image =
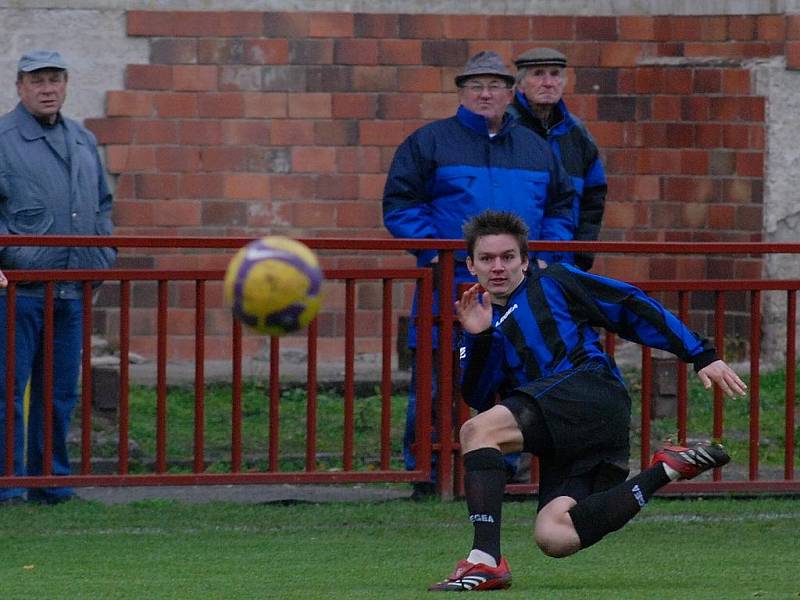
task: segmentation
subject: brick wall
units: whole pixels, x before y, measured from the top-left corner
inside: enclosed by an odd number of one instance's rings
[[[800,68],[800,16],[513,16],[304,13],[130,11],[127,16],[128,34],[149,40],[150,62],[127,65],[125,90],[108,91],[106,117],[87,121],[106,150],[109,171],[117,177],[115,217],[119,234],[255,236],[273,232],[298,237],[387,237],[381,221],[381,196],[386,171],[398,143],[421,124],[453,114],[457,102],[452,81],[471,53],[493,49],[508,60],[535,44],[560,48],[570,59],[567,103],[587,124],[602,150],[609,177],[609,194],[602,239],[615,240],[694,241],[756,241],[762,238],[766,100],[754,94],[750,68],[754,59],[785,55],[789,68]],[[594,271],[627,279],[759,276],[761,261],[746,258],[601,256]],[[193,263],[225,265],[225,258],[170,254],[122,258],[122,263],[159,267]],[[191,328],[183,331],[178,320],[170,325],[176,339],[187,334],[185,350],[178,341],[170,351],[175,355],[191,354]],[[334,308],[323,318],[322,331],[334,336],[342,329]],[[328,265],[364,264],[362,257],[324,257]],[[143,326],[133,348],[146,352],[148,328]],[[373,264],[410,264],[402,257],[373,258]],[[225,319],[215,319],[210,333],[225,336]],[[378,348],[374,340],[365,342],[364,352]],[[371,292],[365,292],[364,309],[369,310]],[[101,326],[114,328],[113,314]]]

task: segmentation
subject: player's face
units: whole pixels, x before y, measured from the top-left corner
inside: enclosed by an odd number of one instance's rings
[[[24,73],[21,79],[17,81],[17,89],[20,100],[23,105],[34,117],[46,119],[52,123],[55,119],[63,104],[66,96],[67,76],[66,71],[57,69],[43,69],[28,73]]]
[[[533,68],[528,68],[527,73],[517,85],[518,89],[522,91],[529,103],[533,105],[549,105],[556,104],[562,97],[566,81],[564,68],[556,66],[544,66]]]
[[[476,276],[480,284],[490,295],[492,302],[498,304],[505,304],[508,297],[521,282],[528,265],[528,257],[526,252],[523,256],[518,246],[516,238],[509,234],[481,236],[476,243],[473,256],[467,258],[467,265],[471,273]]]
[[[495,77],[484,76],[468,78],[459,88],[459,102],[467,109],[486,118],[489,123],[489,130],[495,132],[500,128],[505,111],[513,95],[513,91],[503,79]]]

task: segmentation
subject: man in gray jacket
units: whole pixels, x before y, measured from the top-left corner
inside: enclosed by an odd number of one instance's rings
[[[110,235],[112,200],[93,134],[77,122],[62,116],[61,108],[65,99],[68,76],[66,63],[57,51],[37,50],[25,54],[19,59],[16,86],[20,101],[15,109],[0,118],[0,235]],[[15,319],[13,324],[7,323],[6,278],[1,271],[40,269],[95,269],[111,267],[116,254],[112,248],[0,246],[0,381],[5,381],[7,365],[7,333],[12,326],[15,334],[14,434],[13,449],[14,475],[43,475],[44,455],[44,401],[46,374],[43,361],[45,344],[51,344],[55,363],[52,375],[52,475],[68,475],[70,471],[66,442],[71,416],[76,403],[82,344],[82,282],[56,282],[54,305],[54,334],[52,339],[44,339],[44,287],[42,283],[19,283],[16,288]],[[27,500],[52,504],[70,499],[74,492],[66,487],[28,489]],[[6,474],[6,407],[4,395],[0,402],[0,473]],[[25,501],[25,490],[20,488],[0,488],[0,503],[12,504]],[[27,454],[23,404],[25,388],[30,382],[30,401],[27,425]]]

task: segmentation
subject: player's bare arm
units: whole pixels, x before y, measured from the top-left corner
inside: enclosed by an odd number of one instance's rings
[[[491,327],[492,321],[492,311],[489,293],[485,292],[481,293],[481,285],[475,284],[465,291],[462,295],[461,299],[455,303],[455,308],[457,316],[462,326],[467,333],[477,334],[482,332]]]
[[[723,360],[717,360],[698,371],[698,376],[706,389],[710,389],[713,383],[717,384],[727,396],[732,398],[738,396],[744,396],[748,387],[733,370]]]

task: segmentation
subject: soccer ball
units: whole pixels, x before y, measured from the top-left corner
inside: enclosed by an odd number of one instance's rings
[[[229,263],[224,280],[224,297],[236,318],[255,331],[273,336],[278,336],[295,331],[305,326],[316,316],[321,304],[320,292],[322,275],[317,258],[313,251],[301,242],[283,236],[269,236],[251,242],[239,250]]]

